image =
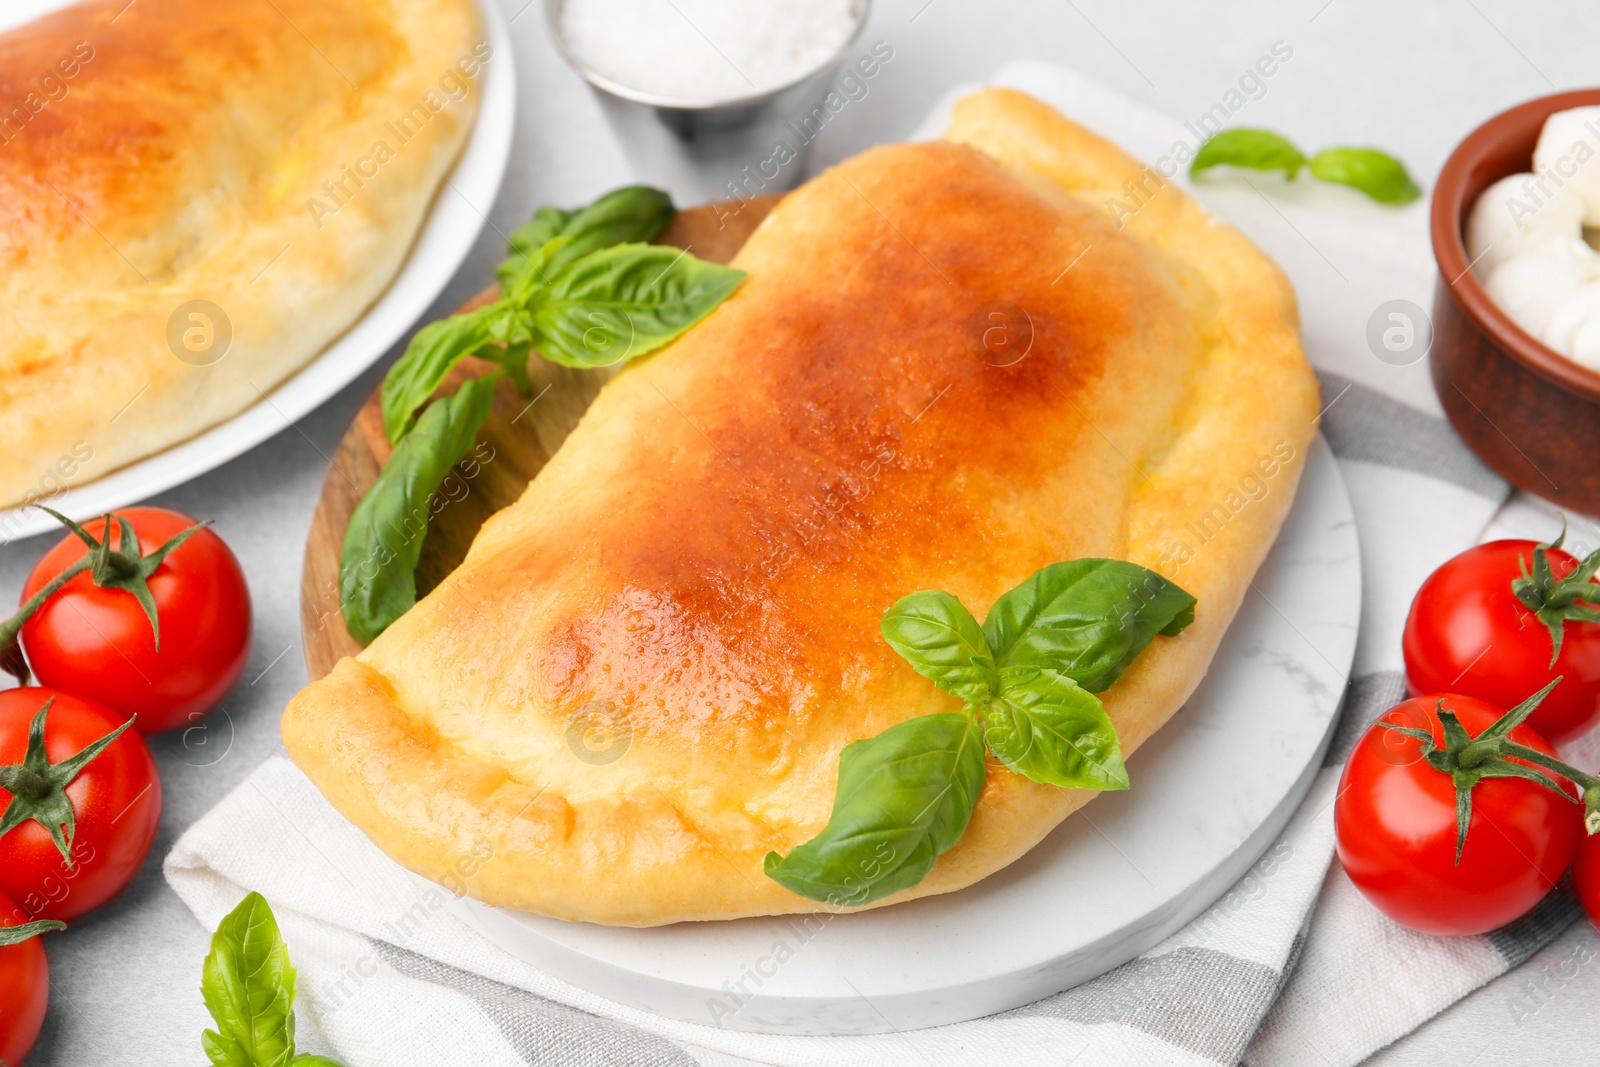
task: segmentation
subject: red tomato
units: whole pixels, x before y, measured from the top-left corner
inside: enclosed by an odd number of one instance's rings
[[[1531,568],[1536,541],[1502,540],[1476,546],[1446,562],[1425,581],[1413,601],[1404,629],[1403,646],[1408,688],[1412,694],[1450,692],[1473,696],[1499,707],[1508,709],[1558,675],[1565,677],[1533,714],[1527,725],[1557,743],[1584,731],[1600,717],[1600,622],[1565,621],[1562,652],[1552,668],[1550,631],[1512,591],[1511,582],[1521,575],[1524,564]],[[1578,566],[1574,557],[1558,548],[1546,550],[1554,577],[1563,579]]]
[[[129,728],[89,761],[64,789],[76,815],[72,846],[74,862],[69,866],[44,826],[30,818],[0,837],[0,892],[16,901],[27,918],[70,920],[106,902],[129,882],[140,867],[156,836],[163,795],[155,763],[143,737]],[[31,722],[46,701],[54,697],[45,724],[45,753],[51,765],[61,763],[126,722],[127,718],[94,701],[43,688],[25,687],[0,691],[0,764],[22,764],[27,747]],[[10,803],[13,795],[0,787],[0,808]]]
[[[1574,885],[1578,898],[1590,920],[1600,927],[1600,835],[1585,835],[1578,845],[1572,866]]]
[[[1563,874],[1583,833],[1581,807],[1530,781],[1518,778],[1485,778],[1472,790],[1472,815],[1460,863],[1456,863],[1457,831],[1454,782],[1423,758],[1419,741],[1373,725],[1363,734],[1344,769],[1334,812],[1339,857],[1354,885],[1385,914],[1407,926],[1431,934],[1462,935],[1484,933],[1520,917],[1538,903]],[[1383,720],[1431,731],[1436,744],[1443,744],[1443,729],[1435,710],[1438,695],[1408,699],[1384,714]],[[1445,695],[1445,707],[1456,714],[1470,736],[1476,737],[1502,715],[1501,710],[1472,697]],[[1511,732],[1509,739],[1548,754],[1554,753],[1544,738],[1524,724]]]
[[[16,944],[0,947],[0,1060],[14,1067],[21,1067],[23,1058],[31,1049],[42,1026],[48,1002],[48,965],[44,949],[38,936]],[[0,927],[15,927],[31,920],[11,901],[0,895]]]
[[[97,587],[87,572],[74,577],[23,625],[20,640],[40,684],[78,693],[137,716],[137,729],[148,734],[188,724],[212,707],[240,677],[248,657],[251,628],[250,597],[236,557],[214,532],[203,528],[177,547],[148,579],[160,626],[160,652],[156,648],[150,623],[133,594],[121,589]],[[132,507],[116,512],[131,521],[145,555],[195,523],[181,514],[160,508]],[[54,546],[34,568],[22,593],[23,602],[87,551],[84,543],[71,534]],[[99,539],[105,528],[87,527]],[[120,542],[113,522],[113,548]]]

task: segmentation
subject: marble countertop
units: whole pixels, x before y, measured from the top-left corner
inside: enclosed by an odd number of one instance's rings
[[[1070,66],[1153,108],[1182,118],[1204,112],[1273,42],[1286,42],[1294,53],[1251,107],[1251,123],[1280,130],[1306,145],[1371,144],[1397,150],[1426,185],[1458,139],[1487,115],[1525,98],[1593,83],[1592,41],[1600,37],[1600,7],[1575,0],[1447,0],[1402,5],[1386,0],[1248,0],[1202,6],[1177,0],[877,0],[865,38],[892,46],[894,59],[815,137],[804,165],[808,173],[878,142],[905,137],[951,85],[981,81],[1008,61],[1030,57]],[[53,1003],[30,1067],[130,1063],[159,1067],[200,1061],[199,1034],[209,1022],[197,990],[208,937],[160,877],[159,861],[181,832],[280,746],[276,724],[284,703],[307,679],[299,648],[298,585],[303,542],[333,446],[382,371],[379,367],[254,451],[153,501],[213,520],[244,563],[254,599],[257,631],[245,679],[203,726],[153,739],[167,794],[160,833],[147,866],[121,898],[50,941]],[[623,151],[589,89],[558,57],[546,35],[540,0],[499,0],[511,22],[520,79],[520,113],[509,173],[474,251],[426,317],[444,315],[490,280],[507,232],[541,203],[579,203],[612,186],[638,180],[667,185],[686,203],[718,189],[722,171],[685,170],[638,142]],[[1600,994],[1600,938],[1581,922],[1533,959],[1376,1056],[1376,1064],[1589,1062],[1600,1027],[1591,1008]],[[0,591],[16,591],[47,542],[37,539],[0,547]],[[325,1050],[302,1016],[302,1049]]]

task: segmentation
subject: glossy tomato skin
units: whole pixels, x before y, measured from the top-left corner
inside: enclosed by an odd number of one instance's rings
[[[1450,692],[1473,696],[1504,709],[1512,707],[1559,675],[1564,678],[1529,719],[1529,725],[1551,741],[1561,742],[1583,732],[1600,717],[1600,623],[1566,622],[1561,653],[1552,669],[1550,632],[1512,592],[1511,583],[1521,574],[1524,562],[1531,569],[1536,541],[1502,540],[1476,546],[1451,559],[1429,576],[1415,596],[1404,628],[1403,651],[1410,694]],[[1546,550],[1553,574],[1560,579],[1576,569],[1577,559],[1558,548]]]
[[[204,528],[171,553],[148,581],[160,621],[161,649],[157,652],[149,622],[134,597],[124,590],[96,588],[87,572],[72,579],[23,625],[21,637],[29,662],[40,684],[85,695],[137,717],[137,729],[147,734],[188,725],[215,705],[240,676],[248,659],[251,629],[251,603],[243,573],[233,553],[213,531]],[[195,521],[165,509],[133,506],[115,513],[131,520],[146,555]],[[51,549],[33,570],[21,594],[23,602],[88,550],[71,534]],[[104,531],[103,523],[90,531],[98,538]],[[113,522],[113,547],[118,543]]]
[[[71,920],[110,900],[138,871],[156,836],[163,796],[156,766],[143,736],[129,728],[86,766],[65,789],[76,816],[72,864],[70,868],[43,826],[31,819],[0,837],[0,892],[11,898],[29,919]],[[47,699],[55,698],[46,719],[45,750],[51,763],[60,763],[113,730],[128,718],[97,702],[46,688],[26,687],[0,691],[0,765],[22,762],[32,719]],[[11,795],[0,788],[0,804],[9,804]]]
[[[1572,865],[1575,891],[1590,921],[1600,927],[1600,835],[1586,835],[1580,840]]]
[[[19,1067],[37,1039],[46,1014],[49,987],[47,958],[40,937],[34,937],[15,945],[0,947],[0,1060],[14,1067]],[[0,895],[0,927],[13,927],[32,920],[12,901]]]
[[[1457,832],[1453,781],[1422,758],[1419,742],[1373,725],[1362,735],[1345,766],[1334,810],[1338,855],[1351,880],[1371,902],[1397,922],[1428,934],[1477,935],[1511,922],[1535,906],[1561,878],[1582,836],[1581,808],[1534,783],[1518,778],[1482,779],[1473,792],[1473,813],[1459,867],[1455,862]],[[1443,744],[1443,728],[1434,710],[1438,695],[1407,699],[1382,717],[1389,722],[1432,730],[1436,743]],[[1445,708],[1455,712],[1470,736],[1475,737],[1502,715],[1501,709],[1470,697],[1445,695]],[[1524,725],[1511,732],[1511,740],[1553,755],[1547,740]]]

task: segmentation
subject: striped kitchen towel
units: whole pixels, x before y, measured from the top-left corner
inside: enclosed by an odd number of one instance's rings
[[[1213,211],[1244,229],[1290,273],[1301,297],[1306,345],[1324,384],[1322,429],[1342,467],[1355,507],[1365,583],[1362,629],[1341,723],[1323,771],[1282,837],[1232,890],[1193,923],[1146,954],[1094,981],[1018,1009],[972,1021],[893,1035],[809,1038],[764,1036],[669,1020],[632,1009],[550,977],[485,942],[447,909],[445,892],[402,871],[337,814],[286,759],[272,758],[183,836],[166,859],[166,877],[203,923],[211,927],[251,889],[273,903],[300,974],[301,1002],[349,1067],[453,1063],[490,1067],[521,1065],[1005,1065],[1039,1062],[1097,1065],[1352,1065],[1531,954],[1577,915],[1570,897],[1554,895],[1524,920],[1486,937],[1439,940],[1399,928],[1363,902],[1332,858],[1332,807],[1341,760],[1365,724],[1402,696],[1400,633],[1410,596],[1431,568],[1478,539],[1506,498],[1507,487],[1465,449],[1441,418],[1422,362],[1369,341],[1369,323],[1428,305],[1434,269],[1422,228],[1426,208],[1379,209],[1340,189],[1266,187],[1255,176],[1215,182],[1198,192]],[[1033,93],[1160,167],[1193,153],[1201,129],[1153,114],[1068,71],[1029,62],[1005,68],[995,80]],[[1219,105],[1236,122],[1251,97],[1235,91]],[[922,133],[939,131],[942,108]]]

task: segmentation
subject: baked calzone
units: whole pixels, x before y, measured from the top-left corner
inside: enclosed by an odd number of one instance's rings
[[[1239,233],[1210,219],[1174,186],[1159,187],[1133,215],[1115,211],[1127,182],[1151,181],[1126,154],[1027,96],[994,89],[963,98],[943,141],[878,147],[834,167],[785,197],[732,262],[749,274],[732,298],[675,342],[620,372],[519,500],[484,525],[461,567],[367,648],[295,697],[282,722],[288,752],[337,808],[401,863],[435,880],[472,866],[467,892],[492,904],[560,918],[639,926],[816,909],[763,873],[763,856],[788,853],[828,823],[842,748],[917,715],[960,709],[961,701],[930,686],[879,637],[884,611],[914,589],[946,589],[980,617],[1001,593],[1050,562],[1083,557],[1124,558],[1166,574],[1199,598],[1197,619],[1180,638],[1159,638],[1103,696],[1126,753],[1160,727],[1196,686],[1288,508],[1314,424],[1317,390],[1298,343],[1294,297],[1282,274]],[[1037,784],[992,761],[968,831],[919,884],[877,903],[961,889],[1014,861],[1094,794]],[[621,758],[598,760],[568,741],[573,726],[599,715],[627,734]],[[1219,525],[1205,517],[1267,464],[1274,490]]]
[[[59,488],[62,474],[86,481],[173,445],[253,405],[351,325],[393,278],[475,118],[485,66],[494,60],[471,0],[144,0],[88,0],[0,36],[0,435],[0,506],[28,501]]]

